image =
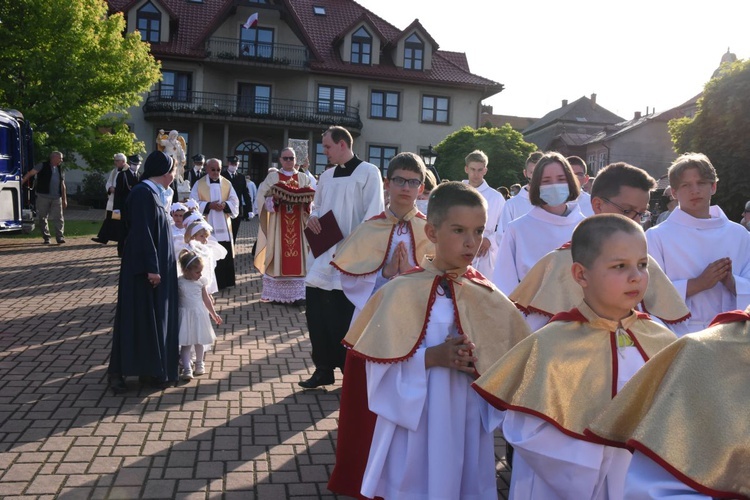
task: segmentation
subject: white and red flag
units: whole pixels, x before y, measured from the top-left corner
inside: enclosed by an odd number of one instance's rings
[[[256,12],[249,16],[246,22],[243,26],[246,29],[257,26],[258,20],[258,13]]]

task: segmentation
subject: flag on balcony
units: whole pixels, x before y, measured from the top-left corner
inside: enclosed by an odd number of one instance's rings
[[[258,13],[256,12],[249,16],[246,22],[243,26],[246,30],[257,25],[258,21]]]

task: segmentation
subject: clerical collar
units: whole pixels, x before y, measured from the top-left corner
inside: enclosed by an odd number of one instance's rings
[[[363,161],[355,155],[343,165],[337,165],[335,168],[333,177],[344,177],[351,176],[354,171]]]

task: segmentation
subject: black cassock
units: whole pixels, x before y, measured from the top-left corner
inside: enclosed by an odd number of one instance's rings
[[[125,376],[151,376],[163,381],[177,381],[178,374],[178,297],[176,263],[170,227],[164,207],[156,193],[146,183],[142,182],[134,186],[127,199],[122,214],[125,236],[119,280],[118,297],[113,334],[109,373]],[[158,273],[162,282],[154,288],[147,279],[147,273]]]

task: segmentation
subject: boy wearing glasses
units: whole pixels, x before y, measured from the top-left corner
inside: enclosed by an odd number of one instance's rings
[[[547,323],[552,316],[575,307],[583,298],[582,288],[573,280],[570,270],[573,263],[569,243],[549,253],[537,262],[509,296],[525,314],[532,331],[536,331]],[[648,206],[651,191],[656,187],[656,181],[644,170],[622,162],[611,164],[601,170],[594,183],[591,194],[593,214],[621,214],[639,223]],[[670,327],[685,321],[691,315],[684,301],[656,262],[650,257],[648,265],[650,276],[648,287],[639,308],[657,318]]]
[[[259,272],[263,274],[261,300],[265,302],[290,303],[302,303],[305,298],[305,279],[307,264],[307,255],[306,242],[303,231],[310,211],[310,202],[297,196],[299,203],[286,196],[282,197],[283,193],[279,185],[287,184],[291,190],[299,192],[306,191],[311,201],[314,194],[308,176],[296,170],[295,151],[288,147],[280,151],[280,168],[269,171],[267,176],[258,188],[256,198],[259,211],[259,228],[254,263]]]
[[[371,296],[389,280],[414,268],[426,254],[432,254],[435,249],[425,234],[426,216],[417,209],[414,202],[423,191],[426,169],[420,157],[413,153],[403,152],[390,159],[385,182],[385,189],[391,201],[385,211],[360,225],[338,248],[331,265],[340,271],[343,291],[355,307],[353,319],[357,317]],[[365,361],[347,351],[342,388],[335,467],[328,485],[329,489],[337,494],[358,497],[371,442],[376,416],[368,410]]]
[[[487,220],[483,239],[472,266],[486,277],[492,277],[498,249],[498,240],[496,240],[496,234],[505,202],[504,196],[488,185],[484,178],[488,170],[488,158],[486,154],[478,149],[465,156],[465,171],[469,179],[462,181],[478,190],[488,203]]]
[[[712,319],[721,312],[745,309],[750,302],[750,235],[744,227],[729,220],[719,206],[711,206],[711,197],[716,191],[718,179],[714,167],[705,155],[698,153],[687,153],[677,158],[668,170],[669,182],[678,205],[666,221],[647,231],[649,252],[663,269],[685,301],[693,316],[684,329],[677,334],[691,333],[707,328]]]

